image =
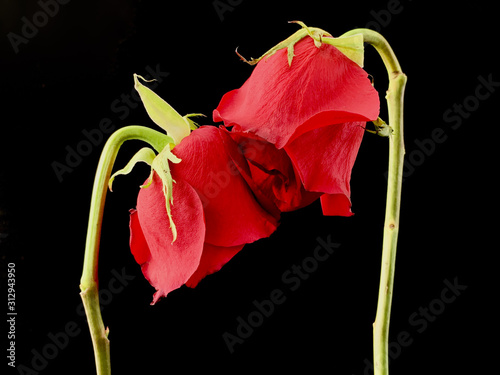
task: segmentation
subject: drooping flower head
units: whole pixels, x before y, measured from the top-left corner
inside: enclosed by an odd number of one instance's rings
[[[110,180],[110,186],[117,175],[128,173],[137,162],[141,161],[152,165],[152,172],[139,192],[136,209],[130,211],[130,247],[135,259],[141,266],[143,274],[156,289],[153,303],[184,284],[194,288],[204,276],[217,271],[247,244],[270,235],[278,227],[279,211],[268,212],[258,201],[248,183],[250,172],[249,167],[237,144],[220,129],[213,126],[202,126],[198,128],[175,112],[168,104],[140,83],[136,78],[136,86],[151,117],[158,124],[166,124],[167,129],[176,124],[173,133],[177,138],[169,137],[169,141],[157,155],[149,148],[141,149],[123,169],[116,172]]]
[[[269,51],[259,59],[249,62],[256,65],[250,77],[241,87],[224,95],[213,115],[215,121],[221,121],[234,132],[255,135],[287,153],[306,190],[325,194],[321,197],[324,214],[351,215],[349,182],[352,167],[363,135],[363,128],[366,122],[376,120],[379,112],[379,97],[363,68],[363,39],[361,35],[345,38],[334,38],[328,33],[320,29],[306,27],[302,23],[303,29]]]

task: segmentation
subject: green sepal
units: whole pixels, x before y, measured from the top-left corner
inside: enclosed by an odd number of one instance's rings
[[[350,59],[356,63],[361,67],[365,66],[364,65],[364,39],[362,34],[357,34],[350,36],[346,37],[330,38],[326,38],[322,39],[323,43],[332,45],[334,46]]]
[[[121,175],[126,175],[130,173],[135,165],[139,162],[144,162],[151,166],[156,156],[155,152],[151,149],[147,147],[144,147],[137,152],[126,165],[124,168],[117,171],[110,177],[108,184],[109,190],[112,191],[112,185],[114,180],[116,176]]]
[[[305,37],[309,36],[313,38],[317,47],[321,46],[321,41],[323,36],[332,36],[327,32],[318,28],[311,28],[306,26],[303,22],[299,21],[291,21],[288,23],[295,23],[299,24],[302,28],[283,41],[278,44],[263,54],[260,58],[256,59],[251,58],[250,62],[241,55],[236,51],[237,55],[245,62],[251,65],[255,65],[261,60],[266,57],[270,57],[279,50],[286,48],[288,49],[287,53],[289,66],[290,66],[293,60],[294,54],[294,45]]]
[[[378,135],[382,137],[388,137],[392,135],[393,131],[393,129],[383,120],[379,117],[376,121],[372,121],[373,124],[375,128],[375,130],[371,130],[365,129],[367,132]]]
[[[188,114],[182,117],[189,123],[190,127],[191,130],[195,130],[200,126],[190,118],[195,117],[207,117],[203,114],[196,113],[194,114]]]
[[[174,141],[175,142],[173,138],[165,134],[159,133],[161,132],[155,132],[155,137],[151,136],[149,138],[147,141],[158,153],[162,151],[163,149],[169,145],[175,145]]]
[[[248,62],[236,49],[236,54],[245,62],[251,65],[254,65],[264,58],[270,57],[279,50],[287,47],[287,57],[289,66],[291,66],[294,55],[294,45],[307,36],[311,37],[314,41],[316,47],[319,48],[323,43],[333,45],[350,59],[355,62],[361,67],[363,67],[364,59],[364,48],[363,35],[359,34],[347,37],[333,38],[331,34],[319,28],[308,27],[302,21],[291,21],[288,23],[295,23],[301,26],[302,28],[280,43],[266,52],[261,57],[256,59],[252,58]]]
[[[175,144],[179,144],[182,139],[190,134],[191,128],[189,121],[183,117],[172,107],[165,101],[150,89],[142,84],[139,80],[140,79],[146,82],[151,82],[136,74],[134,74],[134,86],[140,96],[146,110],[151,119],[159,126],[167,132],[167,134],[173,138]]]
[[[166,209],[173,237],[173,243],[177,237],[177,232],[175,224],[172,217],[171,208],[173,204],[173,196],[172,192],[174,180],[171,175],[170,169],[169,162],[176,163],[176,164],[181,162],[181,159],[180,159],[172,153],[170,147],[165,147],[155,158],[152,163],[152,168],[158,175],[162,181],[163,188],[162,188],[165,199]],[[151,179],[150,177],[149,183],[151,183]]]

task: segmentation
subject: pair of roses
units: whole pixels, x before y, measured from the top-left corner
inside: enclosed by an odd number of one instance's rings
[[[131,250],[144,275],[156,290],[152,303],[183,285],[194,287],[206,276],[217,271],[247,244],[271,235],[279,224],[280,214],[306,206],[319,198],[324,215],[352,216],[349,183],[352,169],[363,135],[366,122],[376,120],[379,112],[379,97],[362,66],[362,40],[335,38],[322,30],[304,27],[301,31],[272,49],[261,58],[250,62],[257,64],[248,80],[238,89],[226,93],[213,113],[213,120],[224,125],[196,127],[188,117],[181,117],[170,107],[166,116],[172,141],[157,155],[151,155],[152,150],[144,154],[152,166],[152,173],[140,190],[136,207],[130,214]],[[163,116],[159,98],[142,85],[136,76],[136,86],[153,121]]]

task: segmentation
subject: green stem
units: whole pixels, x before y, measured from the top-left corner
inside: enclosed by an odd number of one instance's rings
[[[388,375],[389,371],[388,341],[395,268],[401,197],[402,177],[405,150],[403,136],[403,100],[406,81],[406,75],[402,72],[401,67],[392,49],[386,39],[376,32],[368,29],[354,29],[342,36],[349,36],[361,33],[364,37],[364,41],[372,45],[379,53],[389,74],[389,86],[386,97],[388,105],[389,119],[389,124],[393,130],[393,134],[389,138],[389,161],[387,198],[384,229],[380,283],[376,317],[373,326],[374,370],[374,375]]]
[[[98,261],[100,237],[104,206],[110,175],[120,146],[127,140],[142,140],[153,146],[157,151],[161,151],[167,144],[167,136],[154,130],[140,126],[129,126],[120,129],[113,133],[106,143],[102,152],[97,169],[93,187],[86,242],[83,271],[80,283],[81,295],[85,308],[94,349],[97,375],[107,375],[111,374],[110,363],[110,353],[108,335],[108,330],[104,328],[100,309],[98,287]]]

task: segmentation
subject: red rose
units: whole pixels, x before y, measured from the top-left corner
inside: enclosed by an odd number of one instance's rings
[[[325,193],[321,198],[324,214],[350,216],[351,212],[349,181],[352,167],[363,135],[363,127],[367,121],[376,120],[379,112],[379,97],[363,69],[332,45],[322,43],[318,48],[312,38],[306,37],[294,45],[293,61],[289,64],[286,47],[261,60],[243,86],[224,95],[213,115],[215,121],[223,121],[226,126],[232,126],[233,133],[254,134],[287,153],[306,191]]]
[[[311,203],[318,198],[321,194],[305,190],[298,174],[290,158],[284,149],[278,149],[272,144],[254,134],[234,131],[230,132],[226,130],[227,134],[237,143],[249,166],[254,184],[253,190],[260,192],[257,196],[259,198],[263,196],[271,199],[273,203],[279,211],[284,212],[291,211],[305,206]]]
[[[173,201],[171,208],[171,215],[177,230],[177,239],[173,241],[169,218],[165,209],[165,197],[161,180],[155,172],[150,185],[140,190],[137,203],[137,210],[132,210],[130,223],[131,233],[130,246],[136,261],[141,265],[144,275],[157,290],[152,303],[184,284],[193,287],[205,276],[217,271],[247,244],[268,236],[277,228],[279,213],[275,212],[269,213],[256,199],[243,174],[250,174],[249,166],[240,152],[236,143],[222,133],[221,129],[211,126],[202,126],[183,139],[171,152],[181,160],[180,164],[170,164],[172,178],[175,182],[172,189]]]

